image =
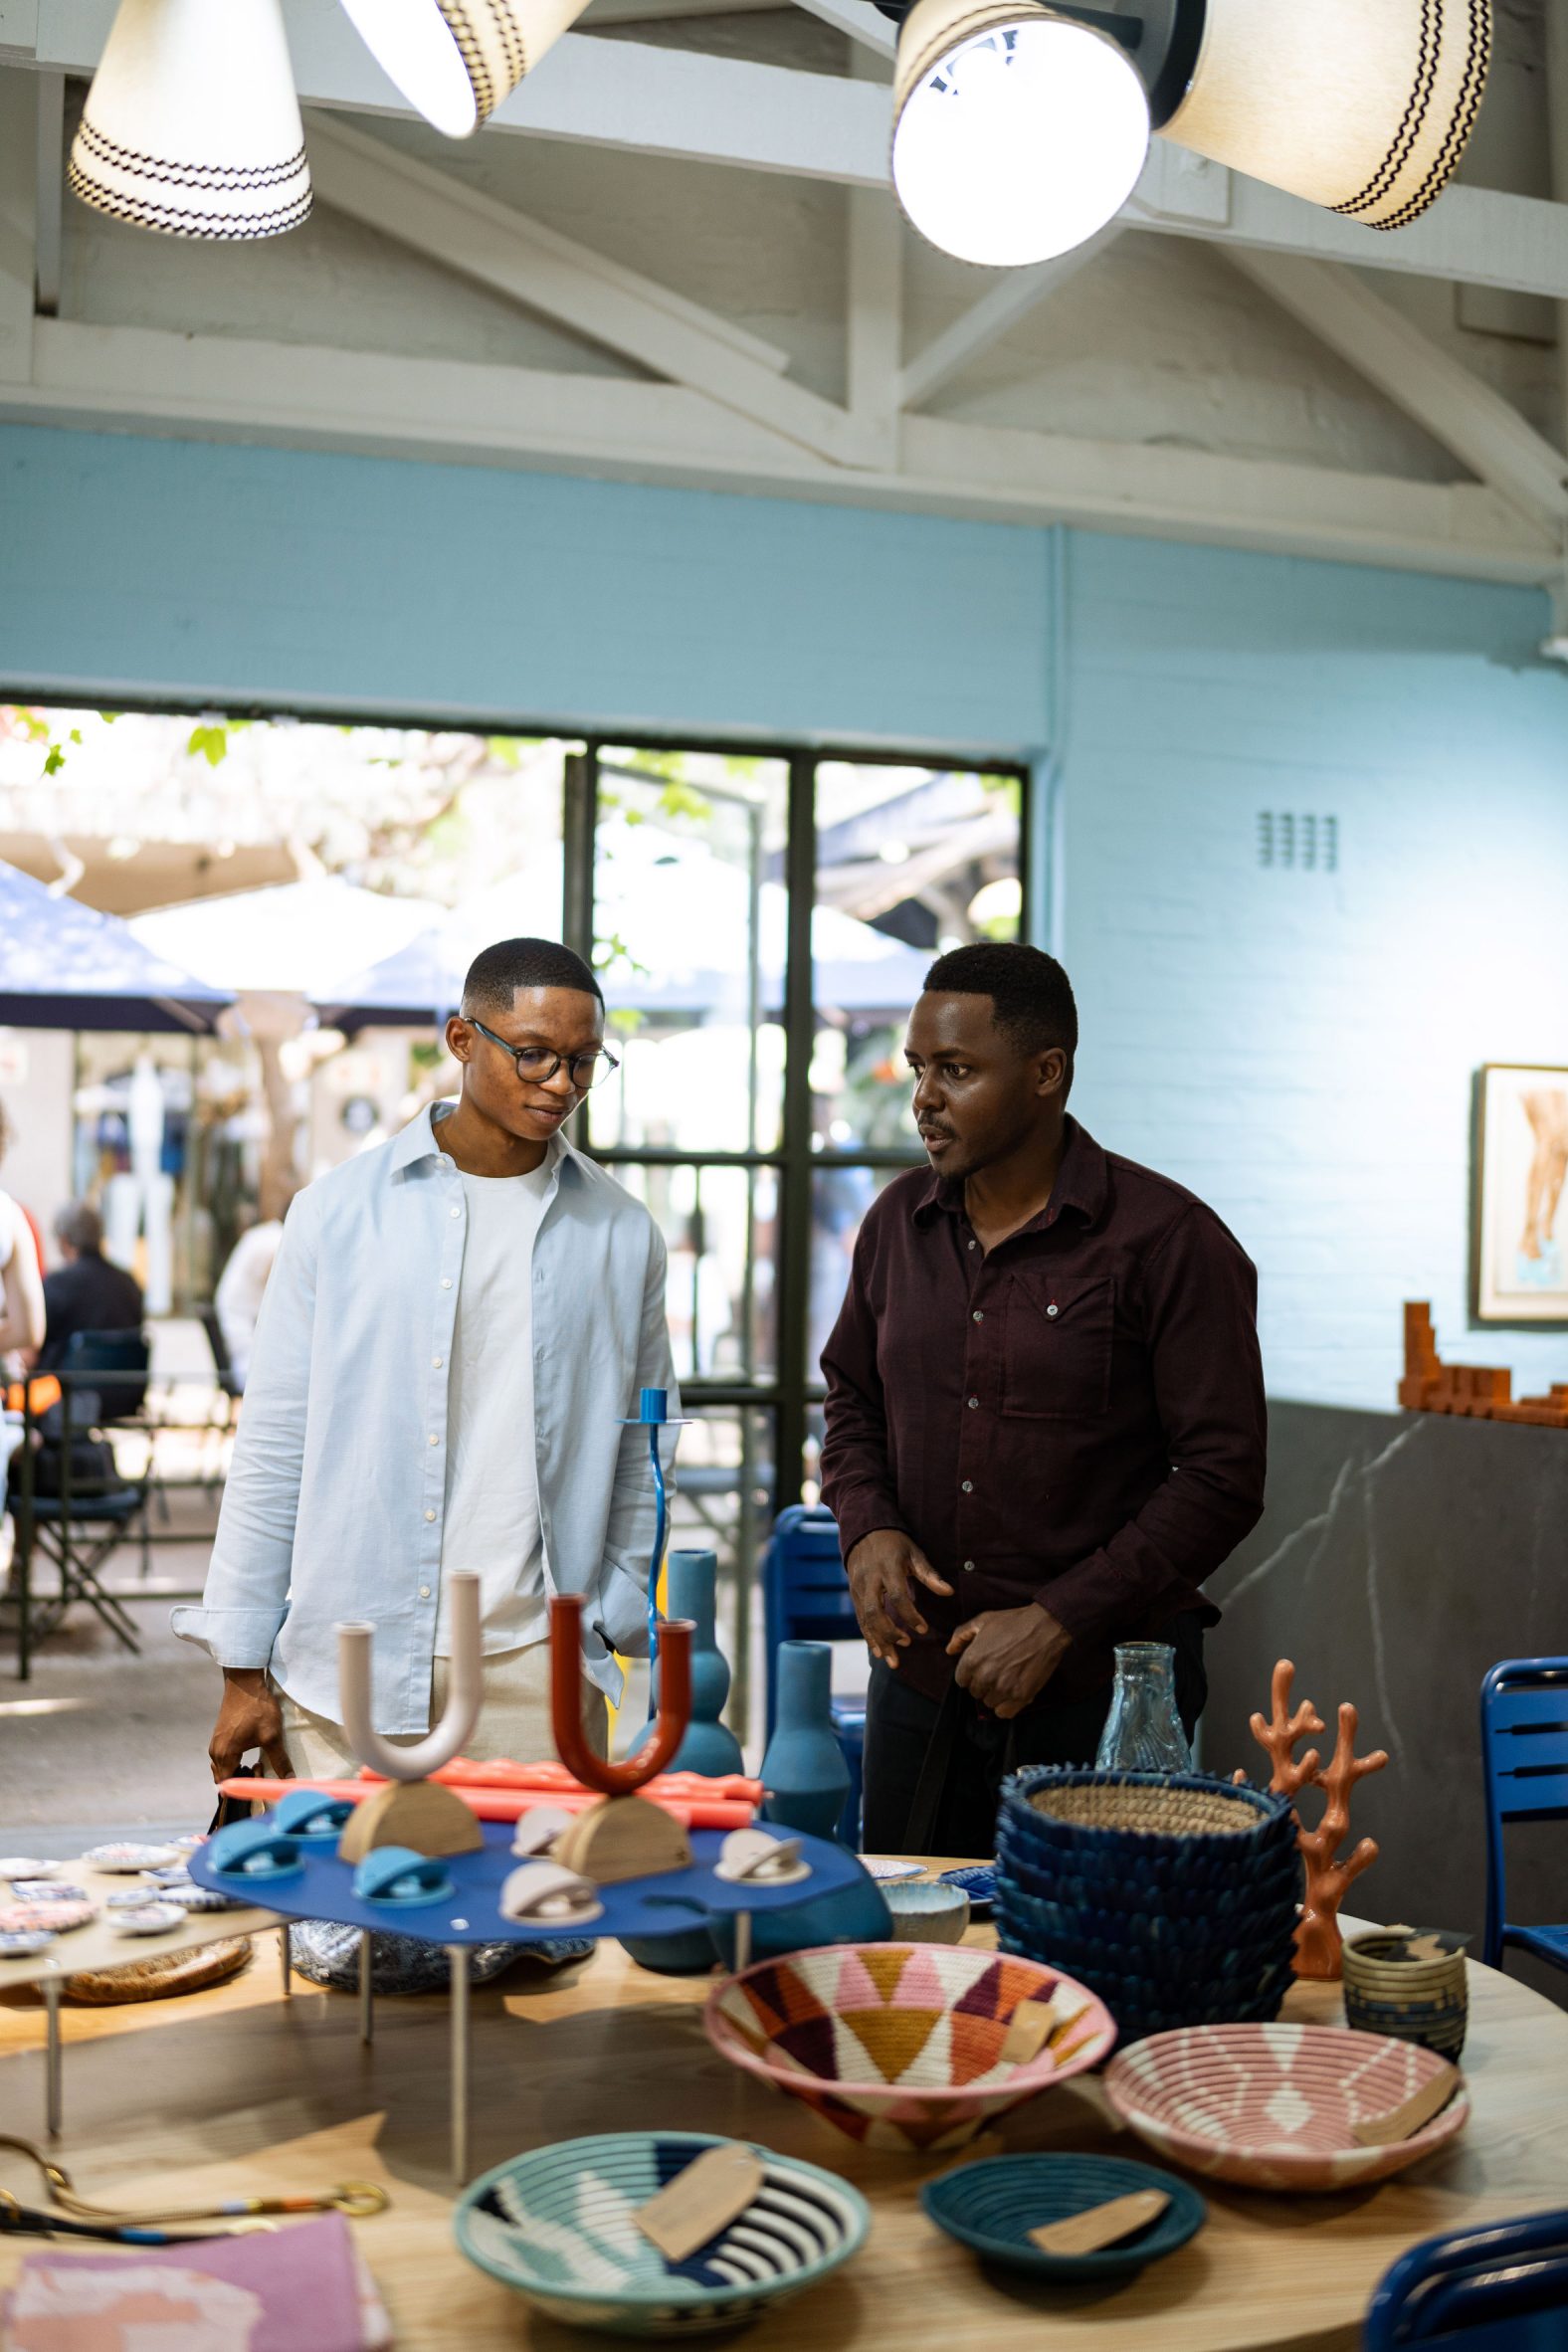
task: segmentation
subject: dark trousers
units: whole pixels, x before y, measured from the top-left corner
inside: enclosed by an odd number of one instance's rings
[[[1111,1686],[1053,1705],[1050,1686],[1028,1712],[1007,1722],[987,1714],[955,1682],[943,1702],[914,1691],[901,1673],[874,1662],[869,1685],[864,1758],[863,1848],[870,1854],[916,1854],[984,1860],[993,1856],[1001,1783],[1015,1769],[1037,1765],[1092,1766],[1109,1706]],[[1195,1611],[1175,1618],[1164,1635],[1176,1649],[1175,1679],[1178,1709],[1190,1740],[1207,1695],[1202,1627]]]

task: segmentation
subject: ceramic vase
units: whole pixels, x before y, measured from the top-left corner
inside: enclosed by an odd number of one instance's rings
[[[691,1711],[688,1727],[669,1769],[716,1777],[744,1772],[744,1762],[739,1743],[719,1718],[730,1688],[730,1666],[716,1644],[716,1555],[712,1550],[672,1551],[667,1566],[667,1616],[673,1619],[689,1619],[695,1626],[691,1656]],[[654,1690],[657,1705],[658,1671],[655,1667]]]
[[[1165,1644],[1139,1643],[1115,1647],[1115,1681],[1110,1707],[1095,1761],[1096,1770],[1189,1774],[1194,1769],[1190,1746],[1177,1708],[1174,1680],[1174,1649]]]
[[[851,1777],[833,1726],[831,1710],[831,1650],[827,1644],[790,1641],[780,1644],[777,1655],[777,1710],[775,1728],[763,1760],[761,1776],[768,1793],[763,1809],[765,1819],[812,1836],[834,1840]]]

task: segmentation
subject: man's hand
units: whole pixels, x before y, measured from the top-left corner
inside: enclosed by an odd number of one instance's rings
[[[1041,1605],[1032,1603],[1018,1609],[983,1612],[954,1631],[946,1653],[959,1659],[955,1676],[960,1685],[1000,1720],[1016,1717],[1038,1696],[1065,1655],[1072,1637]]]
[[[855,1546],[845,1565],[859,1625],[875,1658],[896,1669],[898,1649],[907,1647],[912,1637],[929,1631],[913,1597],[915,1584],[943,1596],[951,1596],[952,1588],[938,1576],[917,1546],[900,1530],[885,1528],[873,1531]]]
[[[282,1709],[264,1669],[224,1669],[224,1695],[208,1751],[214,1780],[218,1784],[236,1775],[246,1750],[259,1747],[266,1764],[277,1779],[294,1777],[283,1736]]]

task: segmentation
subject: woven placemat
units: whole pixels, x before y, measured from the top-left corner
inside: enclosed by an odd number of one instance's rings
[[[1084,1784],[1036,1792],[1028,1798],[1033,1809],[1044,1816],[1084,1828],[1174,1836],[1241,1835],[1258,1830],[1262,1818],[1257,1807],[1224,1791],[1114,1783]]]
[[[107,2006],[185,1995],[229,1980],[245,1967],[251,1956],[252,1938],[236,1936],[175,1953],[151,1954],[111,1970],[80,1972],[63,1979],[61,1989],[65,1998],[83,2005]],[[43,1996],[36,1986],[25,1989],[40,2002]]]

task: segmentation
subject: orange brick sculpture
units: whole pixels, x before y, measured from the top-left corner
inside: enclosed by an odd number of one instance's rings
[[[1439,1357],[1429,1302],[1405,1303],[1405,1373],[1397,1388],[1398,1402],[1403,1409],[1568,1429],[1568,1384],[1554,1384],[1547,1397],[1511,1399],[1511,1372],[1504,1368],[1444,1364]]]

